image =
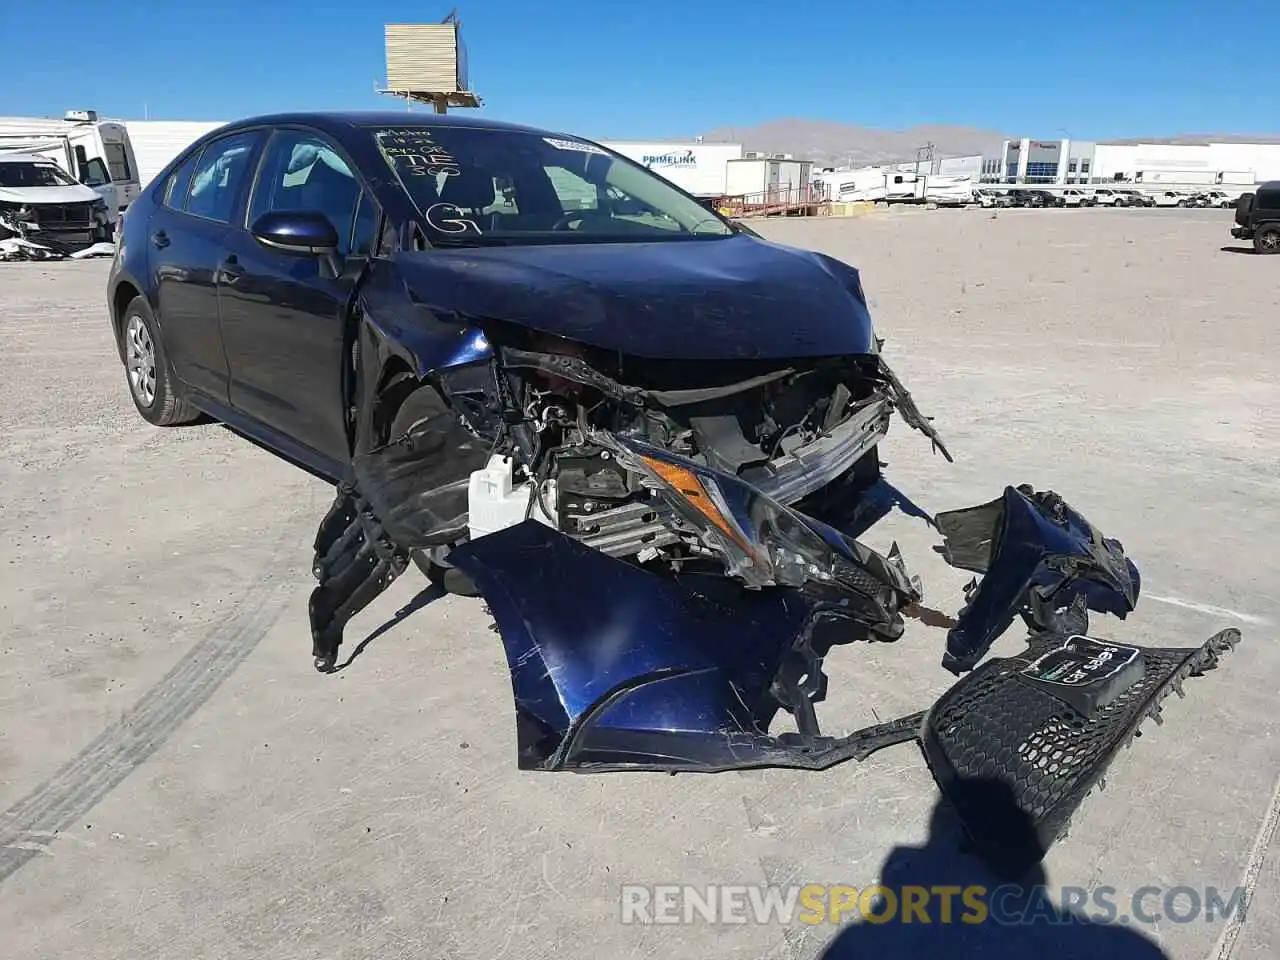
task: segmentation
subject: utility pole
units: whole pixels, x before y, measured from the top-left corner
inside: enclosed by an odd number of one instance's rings
[[[929,173],[932,174],[932,165],[935,147],[934,143],[930,142],[925,145],[917,148],[915,168],[915,174],[918,179],[922,160],[926,158],[929,162]]]

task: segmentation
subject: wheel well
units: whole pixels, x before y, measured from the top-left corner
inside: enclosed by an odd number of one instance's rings
[[[128,304],[141,293],[129,281],[122,281],[115,289],[112,299],[112,323],[117,343],[119,343],[122,334],[125,312]]]
[[[383,367],[373,399],[372,424],[377,443],[389,441],[390,428],[398,411],[406,399],[423,385],[411,366],[400,357],[391,357]]]

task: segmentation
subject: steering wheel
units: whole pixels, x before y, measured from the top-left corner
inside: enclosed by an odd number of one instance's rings
[[[599,216],[599,211],[587,209],[583,210],[571,211],[562,215],[554,224],[551,229],[554,231],[564,230],[568,229],[568,225],[574,222],[581,221],[593,216]]]

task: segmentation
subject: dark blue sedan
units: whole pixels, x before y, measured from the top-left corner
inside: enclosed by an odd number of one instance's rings
[[[897,639],[921,592],[895,550],[882,556],[854,539],[895,506],[932,520],[882,479],[877,449],[895,413],[947,452],[881,354],[857,271],[837,259],[764,241],[636,163],[581,137],[488,121],[399,114],[290,114],[236,122],[205,136],[172,162],[128,210],[109,284],[110,317],[134,404],[149,423],[172,426],[209,416],[336,485],[336,497],[317,534],[309,615],[315,667],[334,669],[345,623],[413,562],[454,593],[482,594],[498,624],[513,675],[520,766],[537,769],[824,767],[918,735],[918,716],[840,737],[822,736],[813,706],[825,695],[824,657],[834,643]],[[1124,615],[1138,599],[1138,573],[1120,548],[1054,495],[1011,486],[989,504],[937,516],[949,562],[983,576],[946,637],[945,666],[967,672],[1019,615],[1033,630],[1033,649],[1056,649],[1055,666],[1115,691],[1111,648],[1067,643],[1088,608]],[[779,710],[795,716],[796,735],[768,732]],[[982,744],[990,729],[970,739],[954,716],[947,735]]]

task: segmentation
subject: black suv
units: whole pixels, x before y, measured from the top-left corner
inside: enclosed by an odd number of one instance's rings
[[[1015,189],[1008,191],[1007,195],[1012,202],[1012,206],[1023,207],[1040,208],[1065,206],[1065,200],[1048,191],[1036,190]]]
[[[1280,181],[1270,181],[1258,186],[1256,192],[1243,194],[1236,203],[1235,225],[1231,230],[1231,235],[1237,239],[1252,240],[1255,252],[1267,254],[1280,254]]]

